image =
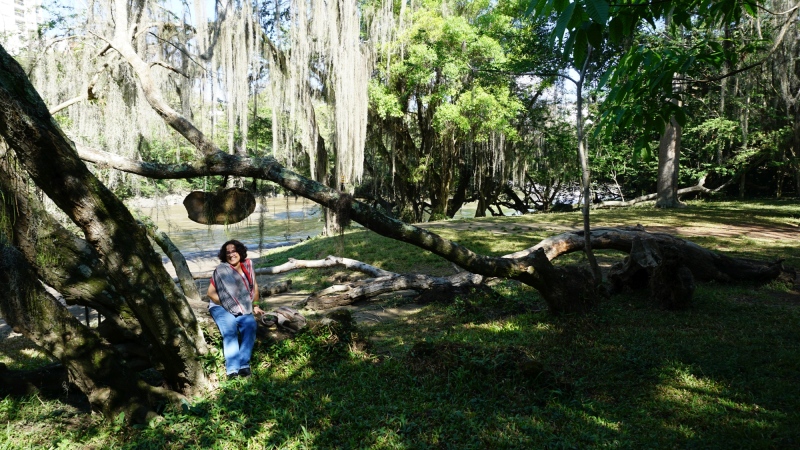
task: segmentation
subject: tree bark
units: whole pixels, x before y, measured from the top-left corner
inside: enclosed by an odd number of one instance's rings
[[[206,345],[198,323],[190,307],[163,267],[142,230],[122,203],[94,177],[80,160],[73,146],[55,122],[18,63],[0,47],[0,133],[38,187],[81,228],[87,240],[100,257],[119,296],[123,298],[141,325],[144,335],[152,346],[153,359],[166,379],[174,388],[187,393],[203,391],[207,386],[202,363],[196,356],[206,352]]]
[[[107,272],[94,249],[84,240],[72,235],[48,213],[35,195],[30,195],[28,187],[18,170],[13,170],[17,160],[9,154],[0,160],[0,216],[11,219],[3,222],[10,228],[0,230],[23,255],[36,271],[39,279],[59,293],[68,305],[82,305],[96,310],[106,319],[103,323],[102,336],[114,343],[140,339],[142,332],[141,327],[130,309],[116,294],[116,289],[111,283]]]
[[[171,261],[175,270],[177,277],[184,294],[189,300],[200,301],[202,297],[199,292],[196,284],[189,268],[183,255],[166,234],[158,229],[156,225],[152,223],[141,223],[150,238],[157,243]]]
[[[591,175],[583,126],[583,103],[582,90],[588,65],[592,54],[592,47],[589,45],[585,61],[576,84],[577,101],[576,116],[576,132],[578,143],[578,155],[581,167],[581,179],[583,203],[581,208],[583,220],[583,228],[585,237],[584,252],[589,264],[594,281],[598,286],[602,281],[602,275],[592,249],[591,241],[589,237],[591,229],[590,224],[591,188]]]
[[[63,362],[67,370],[69,380],[86,394],[92,407],[108,418],[115,417],[124,411],[127,420],[139,423],[148,420],[156,414],[150,405],[166,400],[177,401],[181,396],[171,391],[154,388],[139,380],[137,375],[127,368],[122,357],[113,347],[82,324],[59,302],[45,291],[32,268],[23,255],[16,249],[0,241],[0,283],[4,286],[5,294],[0,297],[0,311],[8,324],[30,339],[49,354]]]
[[[660,245],[655,239],[649,238],[642,239],[635,237],[632,242],[631,253],[620,263],[614,264],[609,272],[608,278],[612,286],[611,292],[619,292],[627,287],[638,289],[648,285],[650,289],[651,298],[662,307],[673,310],[688,308],[691,304],[695,287],[693,274],[683,261],[683,255],[674,245]]]
[[[677,122],[674,117],[671,117],[660,140],[659,149],[656,207],[665,208],[673,208],[686,206],[678,200],[678,182],[681,138],[682,128]]]
[[[701,281],[714,281],[726,283],[748,282],[765,283],[776,280],[786,282],[793,282],[797,276],[794,268],[784,266],[782,260],[772,261],[765,261],[742,258],[733,258],[723,254],[706,249],[692,242],[667,234],[646,232],[641,226],[625,228],[596,228],[591,232],[592,248],[616,250],[630,254],[635,239],[653,239],[655,244],[662,247],[669,246],[676,248],[695,278]],[[582,250],[584,238],[582,232],[568,232],[545,239],[535,246],[505,257],[518,258],[541,249],[550,260],[566,254]]]
[[[358,281],[344,285],[337,285],[314,293],[301,302],[304,307],[314,310],[327,309],[342,306],[369,299],[388,293],[408,290],[442,292],[446,296],[451,297],[457,292],[466,292],[467,289],[479,287],[484,282],[484,277],[466,272],[461,273],[448,277],[436,277],[419,274],[410,274],[402,275],[396,274]]]

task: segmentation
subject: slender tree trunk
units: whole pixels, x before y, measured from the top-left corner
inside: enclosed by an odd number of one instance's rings
[[[677,196],[682,127],[676,122],[675,117],[671,117],[669,123],[666,127],[659,144],[659,153],[657,187],[657,196],[656,207],[665,208],[673,208],[685,206],[679,200]]]
[[[674,208],[686,206],[679,201],[677,194],[681,145],[681,137],[682,129],[672,115],[660,140],[658,160],[657,193],[656,207],[665,208]],[[675,74],[672,74],[672,88],[674,92],[681,92],[681,85],[675,82],[674,78]],[[673,8],[666,16],[666,28],[669,28],[672,20]],[[681,107],[680,101],[673,98],[671,102]]]
[[[741,112],[740,119],[742,134],[743,150],[747,150],[748,147],[749,129],[750,96],[746,94],[745,99],[744,107]],[[746,170],[741,173],[739,184],[739,197],[744,199],[746,191]]]
[[[581,166],[583,199],[582,211],[583,217],[583,224],[585,239],[584,251],[589,262],[595,283],[600,283],[603,279],[597,262],[592,250],[590,235],[591,235],[590,218],[591,192],[590,178],[591,176],[589,164],[588,155],[585,144],[583,125],[583,108],[582,88],[587,66],[592,53],[592,49],[590,45],[585,63],[576,86],[577,102],[576,122],[578,146],[578,154]]]
[[[447,213],[447,218],[453,218],[463,205],[467,196],[467,192],[472,178],[472,172],[470,167],[466,164],[462,163],[459,168],[458,183],[453,198],[448,202]]]

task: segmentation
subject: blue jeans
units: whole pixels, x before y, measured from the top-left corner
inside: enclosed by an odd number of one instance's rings
[[[234,316],[222,307],[215,305],[209,308],[209,312],[213,318],[219,329],[223,340],[223,353],[225,360],[227,374],[232,374],[237,373],[240,369],[249,367],[252,351],[255,342],[257,325],[255,318],[252,314]]]

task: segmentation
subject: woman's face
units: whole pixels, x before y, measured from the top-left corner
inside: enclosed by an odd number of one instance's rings
[[[238,267],[240,263],[240,255],[236,250],[235,245],[229,243],[226,247],[226,261],[234,267]]]

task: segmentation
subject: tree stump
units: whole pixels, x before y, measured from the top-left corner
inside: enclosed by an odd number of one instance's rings
[[[539,249],[533,253],[533,265],[537,272],[542,284],[540,291],[546,302],[550,311],[555,314],[567,314],[572,313],[583,314],[594,308],[599,302],[597,285],[591,273],[583,267],[577,266],[567,266],[563,267],[555,266],[550,262],[543,250]]]
[[[630,253],[621,263],[614,264],[609,272],[608,277],[611,284],[613,293],[622,292],[626,287],[636,290],[649,287],[652,299],[661,307],[672,310],[687,309],[691,304],[695,287],[694,275],[684,261],[684,255],[676,246],[658,242],[654,239],[646,239],[634,238]]]

